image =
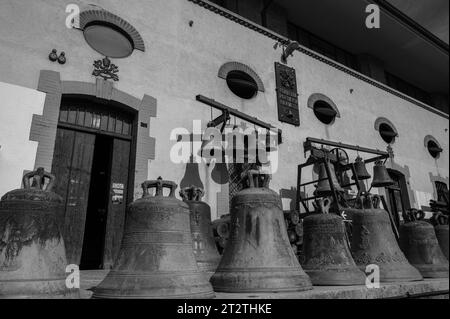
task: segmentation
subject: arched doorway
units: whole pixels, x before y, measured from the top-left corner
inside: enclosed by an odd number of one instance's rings
[[[111,267],[117,255],[122,237],[125,218],[126,207],[133,197],[134,160],[136,151],[137,111],[114,101],[108,101],[91,96],[77,95],[64,95],[61,101],[52,167],[52,173],[58,177],[55,190],[64,200],[64,216],[61,217],[68,261],[74,264],[80,265],[80,269],[107,269]]]

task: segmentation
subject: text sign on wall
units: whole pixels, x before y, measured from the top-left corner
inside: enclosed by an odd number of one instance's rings
[[[296,126],[300,126],[298,98],[297,84],[296,77],[296,70],[287,66],[277,62],[275,64],[276,84],[278,111],[278,115],[279,121],[291,124]]]

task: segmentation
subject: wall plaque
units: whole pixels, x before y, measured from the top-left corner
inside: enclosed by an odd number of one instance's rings
[[[300,126],[300,124],[297,84],[296,77],[296,70],[280,63],[276,62],[275,64],[276,84],[278,111],[278,115],[279,121],[291,124],[296,126]]]

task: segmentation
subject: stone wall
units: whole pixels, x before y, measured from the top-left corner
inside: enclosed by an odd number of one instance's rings
[[[295,52],[288,62],[297,72],[301,125],[296,127],[278,122],[275,86],[274,62],[280,60],[281,49],[274,50],[275,40],[186,0],[123,1],[115,0],[91,0],[96,4],[128,21],[138,30],[145,42],[146,52],[136,51],[127,59],[112,59],[119,67],[120,81],[114,84],[115,88],[139,99],[148,94],[158,100],[158,115],[151,121],[150,134],[157,139],[155,158],[149,162],[148,177],[155,178],[159,176],[179,182],[185,174],[185,165],[171,163],[169,153],[175,141],[169,141],[172,130],[179,127],[192,130],[193,120],[203,120],[203,128],[211,118],[210,108],[195,101],[195,95],[202,94],[270,123],[283,130],[283,143],[279,149],[279,170],[273,177],[272,188],[277,191],[296,187],[297,165],[305,161],[303,142],[308,136],[384,150],[387,146],[373,126],[378,117],[387,117],[395,126],[400,134],[393,146],[396,165],[410,172],[409,185],[413,193],[433,194],[434,190],[430,175],[448,179],[449,149],[448,132],[449,124],[447,118],[431,112],[418,105],[362,80],[327,63],[300,52]],[[0,14],[0,79],[3,88],[12,85],[20,86],[24,92],[37,89],[41,70],[52,70],[60,73],[62,81],[76,81],[94,83],[92,62],[103,57],[88,46],[80,30],[65,28],[66,4],[77,3],[86,9],[85,2],[52,0],[26,1],[2,0]],[[266,90],[250,100],[242,100],[231,93],[224,80],[218,76],[219,68],[225,63],[235,61],[247,65],[260,75]],[[307,105],[309,97],[316,93],[324,94],[334,102],[342,116],[330,127],[322,124]],[[2,113],[1,121],[8,121],[13,118],[32,118],[32,114],[39,114],[43,96],[37,93],[30,106],[13,100],[14,112]],[[213,208],[213,218],[217,213],[217,193],[222,188],[206,177],[212,169],[200,164],[200,175],[207,189],[207,200]],[[429,154],[423,142],[426,135],[435,136],[444,151],[436,161]],[[48,55],[53,48],[66,52],[68,61],[65,65],[49,62]],[[0,91],[0,101],[10,96],[9,89]],[[17,130],[29,136],[29,128],[20,126]],[[414,195],[410,195],[412,206],[419,205]],[[0,163],[2,177],[6,175],[5,165]],[[18,185],[15,181],[4,186],[8,189]],[[32,159],[35,155],[35,151],[31,148],[27,154]],[[28,169],[30,163],[22,163],[23,170]],[[5,127],[0,127],[0,137],[5,133]],[[310,171],[305,178],[312,178]],[[212,116],[219,116],[215,110]],[[352,161],[357,154],[351,154]],[[290,203],[284,202],[287,209]]]

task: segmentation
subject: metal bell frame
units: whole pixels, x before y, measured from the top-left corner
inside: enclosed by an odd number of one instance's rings
[[[302,170],[317,163],[324,163],[327,171],[327,176],[332,190],[333,206],[330,212],[337,213],[353,208],[355,204],[354,200],[346,198],[341,193],[336,190],[332,183],[328,162],[335,166],[335,171],[338,177],[344,172],[351,170],[355,182],[344,185],[339,185],[344,189],[352,186],[356,186],[358,192],[355,198],[359,198],[362,194],[370,194],[371,189],[367,190],[363,182],[360,181],[355,167],[355,163],[341,163],[341,157],[339,153],[341,150],[346,154],[346,150],[354,151],[372,156],[364,159],[364,164],[373,163],[379,161],[384,161],[384,165],[390,157],[389,152],[382,151],[343,143],[308,137],[304,143],[304,154],[311,153],[308,159],[304,164],[298,165],[296,211],[300,213],[300,204],[304,208],[305,213],[300,214],[300,218],[305,218],[313,213],[309,207],[309,202],[328,196],[319,194],[309,197],[304,196],[306,185],[317,184],[320,180],[302,182]],[[380,196],[383,207],[388,213],[396,239],[399,240],[399,235],[398,226],[390,210],[384,196]],[[324,148],[325,146],[334,148],[330,150]]]

